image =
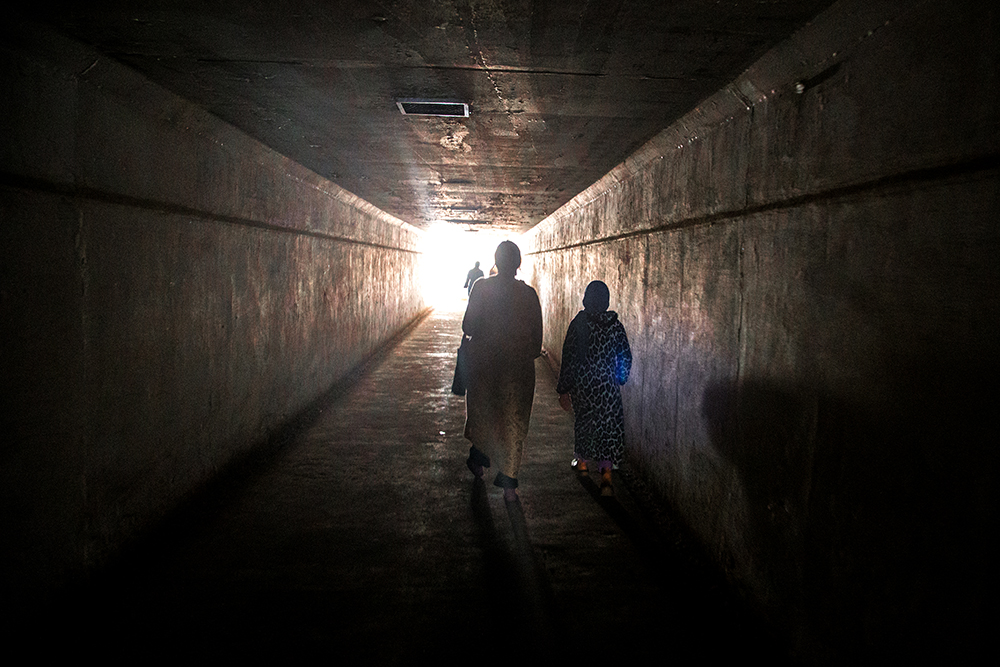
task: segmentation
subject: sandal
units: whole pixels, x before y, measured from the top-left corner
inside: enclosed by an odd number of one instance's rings
[[[613,496],[614,493],[611,481],[611,469],[602,470],[602,478],[600,486],[601,496]]]

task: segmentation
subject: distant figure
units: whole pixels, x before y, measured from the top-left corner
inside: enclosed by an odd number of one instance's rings
[[[584,310],[579,312],[569,326],[563,346],[560,373],[557,388],[563,410],[575,412],[575,439],[573,467],[583,474],[588,470],[588,463],[596,461],[602,476],[601,495],[612,495],[611,470],[621,462],[624,451],[624,416],[620,388],[629,379],[632,357],[626,333],[615,311],[608,311],[610,296],[608,287],[602,281],[593,281],[587,286],[583,300]]]
[[[472,288],[476,280],[483,277],[484,273],[480,268],[480,262],[476,261],[474,267],[468,272],[464,287],[467,288],[467,294],[471,295]]]
[[[472,442],[467,467],[480,479],[493,460],[499,469],[493,484],[504,489],[504,500],[511,503],[517,500],[518,474],[531,413],[535,381],[534,359],[541,354],[542,320],[539,299],[534,289],[514,277],[522,259],[518,247],[506,240],[497,247],[495,258],[498,275],[475,281],[463,322],[463,332],[468,337],[465,367],[467,410],[465,437]]]

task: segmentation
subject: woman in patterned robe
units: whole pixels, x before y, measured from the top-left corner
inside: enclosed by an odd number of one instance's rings
[[[465,437],[473,443],[467,465],[477,478],[482,476],[493,460],[499,469],[493,484],[504,489],[505,501],[516,501],[517,477],[530,418],[535,384],[534,360],[541,354],[542,318],[539,300],[534,289],[514,277],[522,259],[518,247],[509,240],[499,244],[495,254],[497,275],[475,281],[463,321],[463,333],[469,337],[465,359],[467,414]]]
[[[624,451],[624,416],[620,388],[628,379],[632,361],[631,351],[625,330],[615,311],[608,311],[610,296],[608,288],[602,281],[593,281],[587,286],[583,300],[584,310],[579,312],[569,326],[563,346],[560,373],[557,389],[562,407],[575,413],[575,427],[574,468],[585,473],[589,462],[596,461],[602,476],[602,493],[611,494],[611,469],[620,464]]]

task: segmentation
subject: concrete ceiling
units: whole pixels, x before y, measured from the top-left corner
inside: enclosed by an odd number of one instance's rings
[[[32,5],[38,18],[130,66],[280,152],[397,217],[424,229],[437,219],[514,233],[531,227],[609,171],[652,136],[733,79],[761,55],[829,5],[833,0],[172,0],[94,0],[67,4],[40,0]],[[412,98],[461,101],[469,105],[468,118],[450,118],[402,115],[396,101]]]

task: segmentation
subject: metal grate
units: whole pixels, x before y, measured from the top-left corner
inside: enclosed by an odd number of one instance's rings
[[[403,115],[435,116],[444,117],[469,117],[468,104],[459,102],[409,99],[397,101],[397,106]]]

